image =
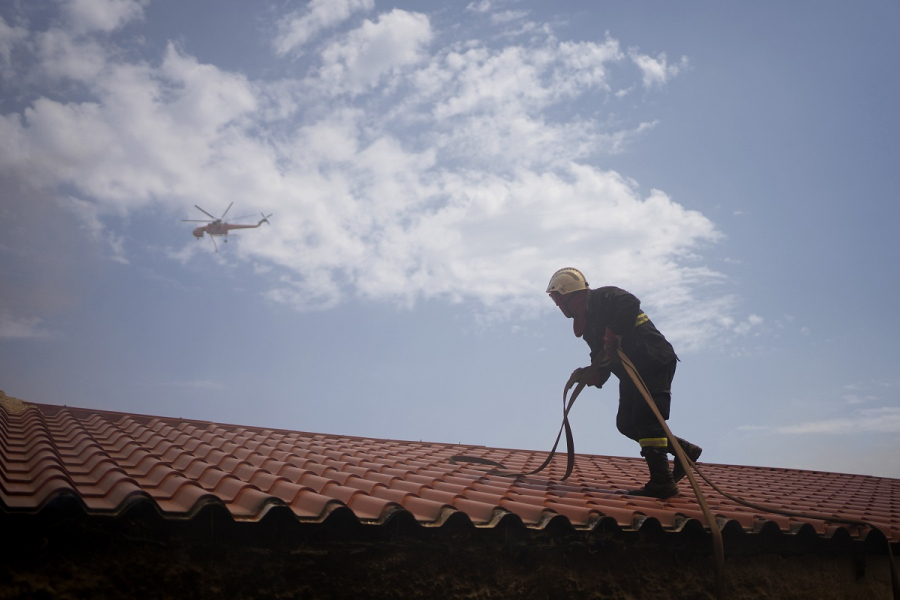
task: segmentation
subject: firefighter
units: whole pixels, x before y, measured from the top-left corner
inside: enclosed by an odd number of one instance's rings
[[[589,369],[587,384],[600,389],[613,373],[619,380],[619,403],[616,424],[620,433],[639,443],[650,473],[650,480],[642,488],[626,492],[631,495],[659,498],[667,498],[678,494],[677,482],[685,476],[685,468],[676,457],[674,471],[670,471],[667,454],[675,454],[662,426],[619,361],[618,352],[620,348],[631,361],[640,374],[662,416],[668,421],[671,395],[670,389],[678,359],[672,346],[641,310],[639,298],[613,285],[591,289],[583,274],[575,268],[563,268],[554,273],[546,290],[566,317],[572,319],[574,334],[589,344],[592,366],[576,369],[572,377],[580,377]],[[701,448],[682,439],[675,438],[691,461],[696,461],[702,452]]]

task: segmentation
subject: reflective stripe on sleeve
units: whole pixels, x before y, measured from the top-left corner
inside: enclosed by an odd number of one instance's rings
[[[640,313],[637,318],[635,323],[635,327],[637,327],[649,321],[649,317],[644,313]]]

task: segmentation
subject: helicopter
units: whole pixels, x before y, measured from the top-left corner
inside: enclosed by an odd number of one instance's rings
[[[204,222],[209,224],[197,227],[191,232],[198,240],[204,236],[204,233],[208,234],[213,241],[216,252],[219,251],[214,236],[220,236],[224,237],[228,235],[230,230],[237,229],[257,228],[264,223],[269,223],[268,219],[272,214],[267,215],[261,214],[262,218],[256,225],[238,224],[231,224],[223,221],[226,215],[232,206],[234,202],[231,202],[221,217],[217,218],[202,208],[197,205],[193,206],[211,218],[206,220],[183,220],[183,222]],[[222,240],[227,244],[227,239]]]

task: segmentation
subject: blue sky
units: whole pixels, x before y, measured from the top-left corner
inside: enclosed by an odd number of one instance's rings
[[[673,389],[672,430],[703,446],[708,462],[813,469],[900,477],[895,440],[900,430],[899,318],[888,302],[900,293],[896,271],[898,92],[895,2],[560,2],[482,0],[459,4],[362,0],[294,2],[71,0],[63,2],[4,2],[0,14],[0,390],[29,401],[325,433],[548,450],[559,425],[562,388],[571,370],[588,362],[587,348],[543,291],[552,272],[565,265],[580,268],[593,286],[617,285],[633,292],[682,357]],[[637,457],[638,447],[615,431],[616,388],[583,393],[572,414],[578,452]],[[238,233],[226,244],[191,237],[198,206],[219,215],[233,202],[231,216],[273,214],[270,225]]]

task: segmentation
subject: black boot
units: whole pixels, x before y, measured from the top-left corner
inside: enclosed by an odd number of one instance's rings
[[[650,481],[640,489],[628,491],[627,495],[651,497],[663,499],[678,495],[678,489],[669,466],[666,450],[662,448],[645,447],[641,452],[647,463],[650,473]]]
[[[681,438],[676,438],[679,444],[686,455],[692,462],[696,462],[702,453],[702,448],[691,443]],[[678,458],[676,453],[670,442],[667,448],[666,452],[675,456],[673,472],[673,478],[676,483],[686,476],[686,469]]]

